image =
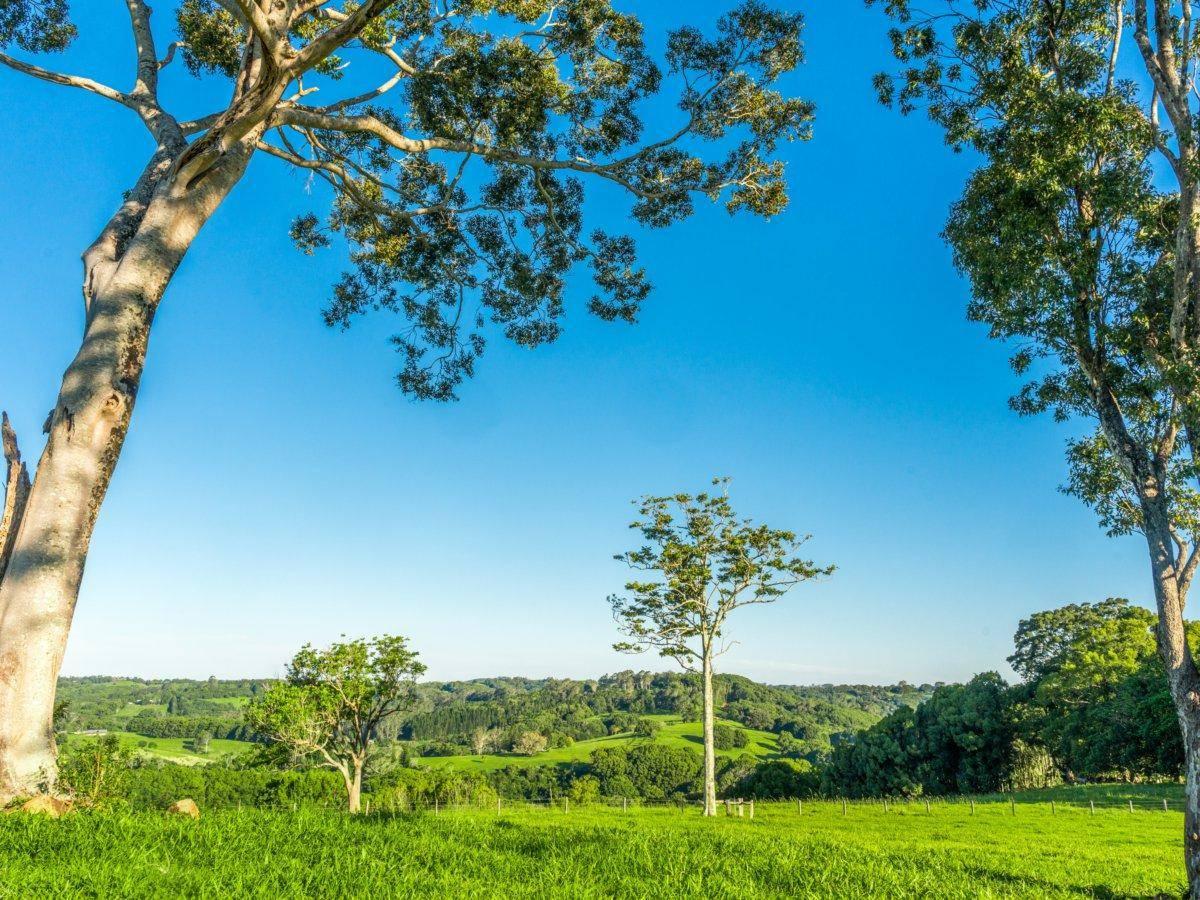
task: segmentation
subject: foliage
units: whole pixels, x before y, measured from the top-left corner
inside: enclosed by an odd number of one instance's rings
[[[246,720],[253,728],[283,748],[295,762],[327,766],[340,772],[347,783],[352,811],[356,804],[357,786],[380,724],[413,702],[415,681],[426,669],[401,636],[384,635],[371,639],[335,643],[323,651],[306,644],[290,662],[285,680],[272,686],[246,708]]]
[[[637,737],[649,740],[653,740],[662,729],[661,723],[654,719],[642,716],[638,718],[633,730]]]
[[[793,554],[808,539],[786,530],[777,530],[737,517],[725,491],[715,494],[647,496],[638,501],[639,517],[630,527],[640,533],[646,544],[615,557],[636,570],[660,574],[662,580],[629,582],[624,586],[629,596],[610,596],[614,615],[628,640],[614,645],[619,650],[633,653],[653,649],[689,668],[721,651],[713,642],[721,638],[728,615],[741,606],[774,602],[796,584],[834,571],[832,566],[820,567]],[[728,479],[715,479],[713,485],[724,486]]]
[[[687,749],[671,747],[655,743],[638,743],[627,748],[601,749],[593,753],[590,770],[600,783],[601,791],[607,796],[630,796],[656,800],[693,795],[698,792],[702,761],[699,755]]]
[[[129,779],[130,754],[114,735],[104,735],[95,740],[70,745],[60,752],[58,763],[59,768],[58,785],[72,796],[76,802],[91,806],[123,795]]]
[[[545,736],[537,732],[528,731],[521,734],[513,745],[513,751],[519,755],[534,756],[545,751],[549,745]]]
[[[724,792],[727,796],[731,795],[764,799],[789,799],[814,797],[819,794],[821,786],[821,773],[807,760],[781,760],[758,761],[752,770]]]
[[[568,797],[573,804],[581,805],[598,802],[601,797],[601,782],[596,776],[588,774],[573,780],[568,792]]]
[[[1016,730],[1008,689],[997,673],[983,673],[965,685],[952,685],[939,688],[915,710],[903,708],[856,737],[854,742],[836,747],[823,774],[825,792],[847,797],[969,793],[983,793],[998,790],[1008,776]]]
[[[445,8],[428,0],[374,1],[335,8],[321,2],[272,7],[251,21],[232,0],[176,0],[173,12],[177,40],[158,68],[181,56],[188,71],[232,98],[227,111],[182,128],[158,94],[158,72],[135,97],[94,89],[153,120],[152,132],[177,138],[171,148],[201,177],[239,142],[310,174],[328,189],[329,212],[303,214],[291,226],[296,245],[309,254],[338,238],[348,247],[351,267],[334,288],[324,318],[341,328],[370,310],[391,310],[405,320],[393,341],[403,360],[397,382],[413,396],[447,400],[473,371],[493,328],[522,347],[543,344],[559,336],[571,272],[584,267],[595,287],[587,308],[601,319],[633,321],[650,288],[631,237],[587,227],[584,211],[588,185],[605,184],[627,197],[631,218],[645,227],[662,228],[691,216],[697,201],[721,202],[729,212],[774,216],[788,204],[779,144],[810,138],[814,104],[779,92],[778,81],[803,61],[802,16],[747,0],[720,17],[708,33],[689,23],[668,33],[660,61],[649,52],[642,23],[603,0],[475,0]],[[66,0],[0,0],[0,44],[34,52],[62,50],[76,36]],[[138,49],[157,57],[147,26]],[[646,107],[663,94],[668,103],[650,117]],[[44,80],[72,83],[44,72]]]

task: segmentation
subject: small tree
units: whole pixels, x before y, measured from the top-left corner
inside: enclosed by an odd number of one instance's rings
[[[193,751],[199,754],[207,754],[210,749],[210,745],[212,738],[211,732],[205,728],[201,727],[196,732],[192,741]]]
[[[246,711],[246,721],[252,728],[286,748],[296,763],[311,763],[339,771],[345,782],[350,813],[359,812],[363,770],[373,749],[376,731],[386,719],[411,705],[415,699],[415,681],[426,669],[402,636],[385,635],[335,644],[323,651],[306,644],[292,660],[285,679],[251,702]]]
[[[634,728],[634,733],[637,737],[649,740],[653,740],[661,730],[661,723],[654,719],[646,717],[639,718]]]
[[[513,752],[520,755],[529,756],[534,756],[546,750],[548,745],[546,737],[538,732],[528,731],[522,733],[513,744]]]
[[[703,693],[704,778],[705,815],[716,815],[716,789],[714,737],[713,662],[730,647],[721,643],[727,618],[737,607],[773,602],[799,582],[832,573],[834,566],[821,567],[793,555],[807,539],[790,531],[776,530],[737,517],[724,490],[719,494],[647,496],[638,501],[640,517],[631,525],[647,542],[641,547],[615,557],[637,570],[660,573],[659,581],[631,581],[624,586],[630,597],[610,596],[609,600],[622,632],[629,640],[613,645],[620,652],[638,652],[656,648],[662,656],[673,658],[687,670],[701,673]],[[728,479],[714,479],[714,485],[724,488]]]
[[[471,734],[471,747],[474,755],[482,755],[488,752],[494,745],[495,735],[494,731],[481,726],[475,729]]]

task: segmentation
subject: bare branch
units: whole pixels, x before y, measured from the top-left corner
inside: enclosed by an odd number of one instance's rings
[[[139,107],[139,101],[131,96],[87,77],[55,72],[14,58],[0,51],[0,63],[24,74],[52,83],[86,90],[135,110]]]
[[[144,95],[152,99],[157,105],[158,72],[160,67],[157,58],[154,39],[150,25],[150,9],[143,0],[125,0],[129,12],[138,61],[135,85],[132,95]]]
[[[280,39],[277,37],[274,29],[262,10],[254,0],[218,0],[230,13],[246,22],[265,50],[273,58],[278,60]]]
[[[2,515],[0,515],[0,582],[4,577],[20,527],[31,487],[27,469],[22,461],[15,432],[11,426],[7,413],[0,413],[0,440],[6,465],[6,485]]]

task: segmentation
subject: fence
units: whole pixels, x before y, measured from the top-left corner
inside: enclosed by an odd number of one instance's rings
[[[1138,813],[1184,812],[1184,797],[1023,798],[1015,795],[851,799],[845,798],[800,798],[765,800],[741,798],[718,799],[718,816],[754,819],[756,814],[766,812],[772,817],[829,814],[844,816],[915,814],[934,816],[945,809],[972,816],[978,813],[1020,815],[1022,810],[1056,814]],[[654,800],[606,797],[584,803],[574,802],[566,797],[540,799],[496,799],[495,806],[438,800],[406,802],[402,808],[375,809],[382,813],[421,813],[437,815],[464,811],[493,812],[498,815],[525,810],[569,814],[583,809],[627,812],[648,809],[698,812],[703,810],[702,800]],[[364,812],[371,813],[370,799],[364,802]]]

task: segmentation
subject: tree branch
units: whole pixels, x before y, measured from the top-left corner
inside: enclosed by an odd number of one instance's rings
[[[302,128],[353,133],[370,134],[389,146],[408,154],[426,154],[432,151],[441,151],[476,155],[485,159],[499,161],[535,169],[576,171],[595,175],[617,183],[639,197],[650,197],[654,195],[635,185],[617,171],[619,167],[637,159],[645,150],[610,163],[599,164],[578,160],[546,159],[499,149],[468,141],[446,138],[410,138],[398,132],[373,115],[329,115],[310,108],[286,106],[277,110],[273,124],[287,124]]]
[[[157,104],[158,72],[160,67],[157,58],[154,39],[150,25],[150,9],[143,0],[126,0],[131,22],[138,60],[135,86],[132,95],[144,95],[150,98]]]
[[[128,94],[86,77],[55,72],[30,63],[27,63],[0,52],[0,63],[24,74],[59,85],[73,87],[89,91],[133,109],[138,109],[139,101]]]
[[[0,515],[0,581],[2,581],[10,559],[23,516],[31,487],[27,469],[22,461],[15,432],[11,426],[7,413],[0,413],[0,440],[6,465],[6,484],[3,511]]]
[[[319,63],[331,53],[357,36],[374,16],[384,11],[395,0],[368,0],[343,18],[304,47],[288,65],[293,77],[298,76]]]
[[[221,5],[234,15],[243,19],[260,42],[267,53],[273,58],[278,60],[278,49],[279,39],[276,35],[274,29],[262,10],[254,0],[217,0]]]

